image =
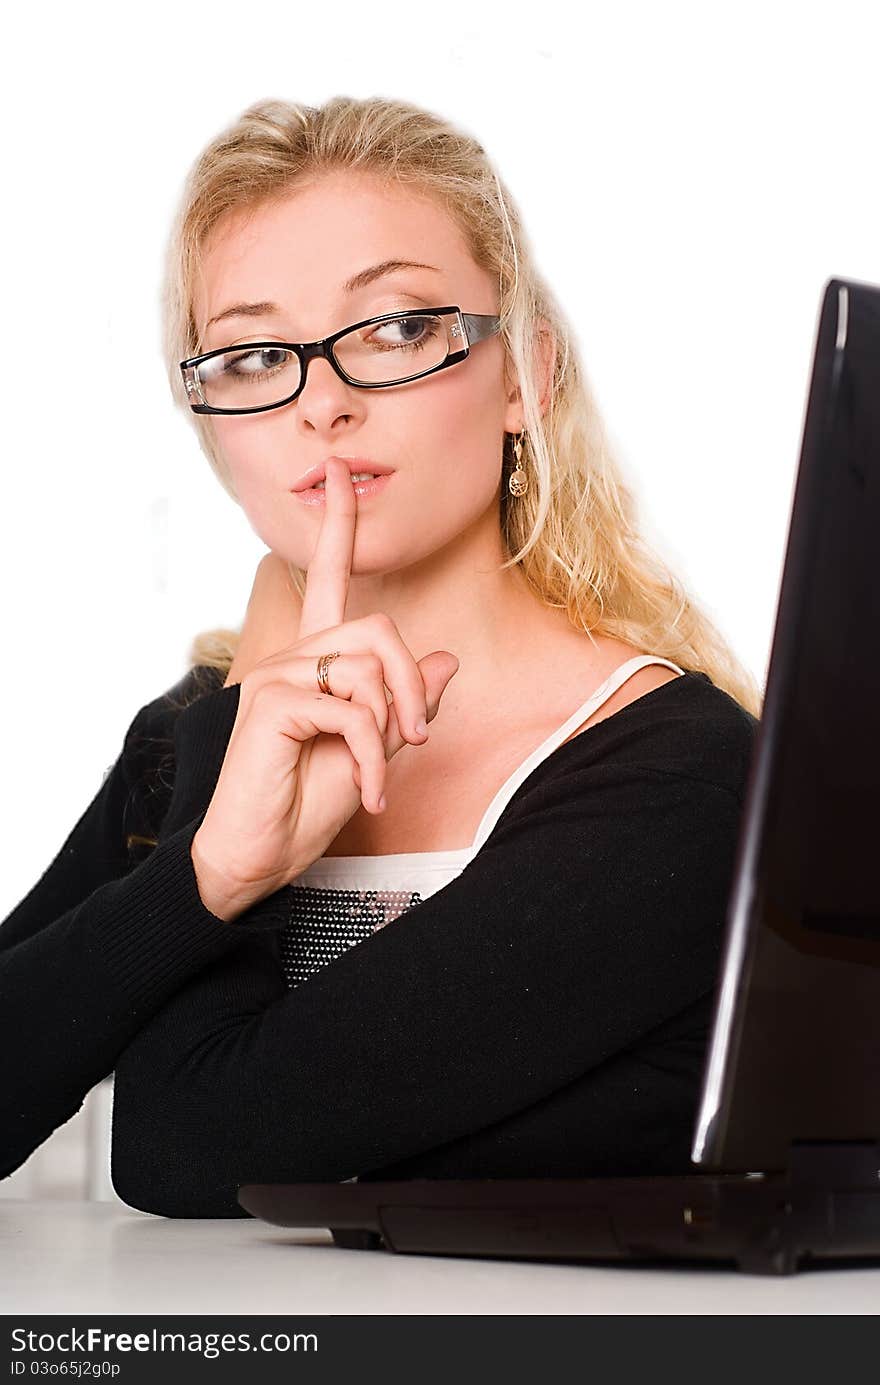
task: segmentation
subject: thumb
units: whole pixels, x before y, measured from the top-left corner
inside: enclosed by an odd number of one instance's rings
[[[456,656],[450,652],[441,650],[432,652],[417,663],[422,675],[426,688],[427,721],[431,722],[437,714],[442,696],[460,666],[460,662]]]

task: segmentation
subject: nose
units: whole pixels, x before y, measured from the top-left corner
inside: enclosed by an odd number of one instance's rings
[[[304,375],[299,393],[294,402],[294,406],[303,422],[307,422],[320,431],[330,426],[341,416],[349,417],[364,405],[357,400],[358,392],[344,381],[336,372],[331,361],[322,357],[312,356],[304,362]]]

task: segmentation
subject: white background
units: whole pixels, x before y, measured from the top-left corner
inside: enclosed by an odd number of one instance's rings
[[[317,104],[334,94],[395,96],[440,112],[481,139],[521,210],[540,265],[574,325],[583,361],[651,539],[709,610],[760,682],[766,673],[820,296],[831,275],[880,282],[875,45],[866,5],[640,3],[438,4],[245,4],[206,0],[196,5],[154,3],[134,11],[85,4],[15,7],[7,25],[2,107],[4,137],[2,507],[0,526],[4,668],[1,699],[5,778],[0,919],[35,882],[99,787],[135,712],[181,677],[195,631],[240,623],[263,544],[216,481],[167,390],[159,346],[159,281],[165,239],[187,169],[207,141],[253,101],[274,96]]]

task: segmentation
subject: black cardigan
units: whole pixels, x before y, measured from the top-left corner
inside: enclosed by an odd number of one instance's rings
[[[703,674],[685,673],[559,746],[517,788],[485,843],[457,878],[289,990],[279,961],[279,933],[289,919],[291,885],[273,893],[227,925],[200,900],[189,850],[214,790],[237,711],[240,685],[223,688],[215,671],[197,668],[139,711],[101,788],[40,880],[0,926],[0,1045],[6,1068],[0,1091],[0,1177],[7,1176],[78,1109],[93,1085],[115,1071],[111,1174],[118,1197],[135,1209],[176,1217],[241,1217],[235,1191],[241,1183],[418,1177],[558,1177],[686,1171],[756,719]]]

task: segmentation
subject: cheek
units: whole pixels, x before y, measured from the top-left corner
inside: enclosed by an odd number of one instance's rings
[[[285,478],[295,479],[296,462],[284,440],[283,420],[276,416],[269,414],[258,418],[216,418],[214,424],[216,444],[230,471],[238,495],[243,504],[258,502],[261,496],[285,486]]]
[[[471,355],[465,362],[424,382],[417,399],[413,398],[408,421],[425,455],[448,455],[450,466],[464,466],[472,474],[475,466],[491,471],[497,458],[499,471],[506,405],[500,363]]]

